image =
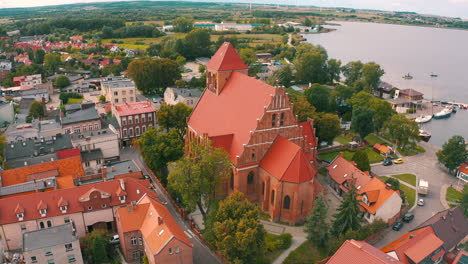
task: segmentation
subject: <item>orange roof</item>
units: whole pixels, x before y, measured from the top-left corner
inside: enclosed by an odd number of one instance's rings
[[[247,144],[251,135],[250,131],[253,131],[257,127],[258,119],[261,119],[265,112],[265,107],[270,104],[272,96],[278,92],[277,89],[256,79],[239,72],[233,72],[219,96],[206,89],[200,100],[188,120],[188,126],[197,132],[200,136],[206,135],[210,138],[224,136],[221,138],[215,139],[214,144],[220,139],[219,145],[226,148],[224,149],[230,154],[232,163],[237,164],[236,156],[240,156],[244,149],[243,144]]]
[[[259,165],[273,176],[279,180],[288,182],[299,183],[311,180],[316,174],[316,172],[300,147],[294,143],[281,136],[278,135]]]
[[[313,120],[310,120],[310,119],[305,122],[299,123],[299,125],[302,129],[302,133],[305,138],[306,142],[306,144],[310,147],[315,147],[317,144],[317,139],[315,135],[315,130],[313,127]]]
[[[69,158],[60,160],[33,165],[20,168],[3,171],[1,174],[2,182],[3,186],[8,186],[26,182],[28,181],[28,176],[35,174],[54,170],[58,170],[59,174],[59,178],[69,176],[73,178],[84,176],[85,174],[82,166],[81,157],[73,157]]]
[[[443,245],[443,241],[440,240],[434,233],[433,228],[429,226],[413,231],[409,232],[405,234],[396,240],[381,249],[385,253],[393,252],[397,255],[399,260],[405,263],[410,264],[408,258],[417,263],[419,262],[431,254]]]
[[[463,165],[462,163],[458,169],[458,171],[462,172],[463,173],[468,175],[468,163],[463,163]]]
[[[365,194],[367,195],[368,199],[371,204],[369,206],[361,201],[360,204],[363,208],[370,212],[370,213],[375,214],[378,208],[380,208],[385,202],[388,199],[396,192],[392,189],[387,187],[387,185],[378,178],[374,178],[371,180],[358,191],[361,196]]]
[[[378,150],[381,153],[389,153],[391,152],[389,147],[387,147],[387,146],[376,143],[373,147],[373,148]]]
[[[388,255],[367,243],[363,241],[357,241],[352,239],[344,242],[338,250],[329,260],[326,264],[390,264],[394,264],[403,263]]]
[[[237,70],[244,69],[248,69],[248,67],[243,61],[238,54],[232,45],[228,42],[224,42],[218,50],[212,57],[205,67],[211,68],[218,71]]]
[[[130,205],[126,207],[120,207],[117,211],[117,213],[120,218],[120,226],[117,227],[122,229],[123,233],[138,230],[140,230],[144,238],[145,243],[153,254],[158,254],[171,239],[175,238],[188,245],[193,248],[193,246],[190,241],[182,230],[166,207],[159,202],[148,196],[143,196],[135,206]]]
[[[340,153],[330,164],[327,168],[329,174],[334,181],[342,186],[345,181],[350,181],[354,178],[354,183],[353,183],[356,188],[360,189],[368,183],[371,179],[369,174],[360,170],[355,166],[354,162],[349,161],[344,158],[343,153]]]

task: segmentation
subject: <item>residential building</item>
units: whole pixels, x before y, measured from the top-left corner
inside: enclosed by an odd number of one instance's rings
[[[90,108],[94,108],[96,104],[93,101],[89,100],[84,100],[78,103],[70,104],[65,105],[65,111],[67,114],[70,113],[85,109]]]
[[[408,232],[396,240],[381,249],[383,252],[405,264],[412,264],[416,263],[427,264],[436,264],[441,262],[446,251],[442,248],[443,241],[436,236],[431,226],[428,226],[417,230]]]
[[[132,103],[122,104],[114,104],[112,108],[112,113],[116,118],[120,128],[121,141],[125,144],[135,138],[139,138],[148,128],[156,126],[156,117],[155,110],[151,102],[147,101],[143,102]]]
[[[468,181],[468,163],[464,163],[462,164],[461,164],[459,168],[458,168],[456,173],[456,177],[461,180],[465,183],[467,183]]]
[[[73,84],[70,85],[64,88],[63,91],[68,92],[86,93],[92,91],[97,90],[97,88],[94,82],[95,81],[88,80],[84,80],[86,81],[81,81],[77,83]]]
[[[66,133],[78,133],[90,131],[96,131],[101,129],[101,121],[96,109],[93,107],[80,110],[68,114],[64,117],[61,117],[61,123],[63,128]]]
[[[15,114],[13,102],[0,102],[0,127],[4,127],[6,123],[10,124],[14,122],[15,118]]]
[[[33,86],[38,84],[42,84],[42,78],[41,74],[36,74],[34,75],[22,76],[14,77],[13,80],[14,85],[19,86]]]
[[[4,70],[9,71],[12,69],[12,65],[11,61],[7,60],[0,60],[0,70]]]
[[[19,63],[23,63],[24,65],[28,66],[32,64],[32,61],[31,61],[27,52],[26,52],[22,54],[20,54],[14,57],[14,61]]]
[[[21,98],[24,99],[32,99],[36,101],[42,101],[46,102],[49,101],[49,90],[45,88],[37,89],[38,88],[34,88],[32,89],[22,90],[20,94]]]
[[[7,36],[19,36],[20,34],[20,30],[16,30],[8,32],[7,31]]]
[[[123,161],[117,161],[109,162],[104,165],[99,165],[100,167],[97,172],[95,170],[94,174],[86,174],[85,176],[76,178],[74,181],[76,186],[87,184],[116,179],[128,178],[139,179],[143,179],[144,177],[143,173],[138,165],[132,160],[125,160]],[[83,155],[84,153],[81,154],[84,161],[86,159],[86,155]],[[87,169],[85,166],[85,170]]]
[[[75,35],[70,37],[70,41],[75,43],[79,43],[83,42],[83,36],[79,35]]]
[[[69,263],[84,264],[80,247],[79,237],[77,236],[72,223],[67,223],[65,224],[51,227],[34,231],[23,233],[23,253],[25,264],[42,263]]]
[[[423,99],[423,93],[421,93],[413,89],[405,89],[403,90],[396,90],[395,93],[395,98],[399,98],[411,101],[419,101]]]
[[[106,77],[108,78],[101,81],[101,92],[106,98],[106,100],[114,104],[119,104],[132,103],[136,102],[136,91],[135,84],[131,80],[121,77]]]
[[[178,103],[183,103],[188,106],[192,108],[195,107],[199,100],[203,92],[198,89],[192,88],[183,88],[167,87],[164,93],[164,102],[171,105],[174,105]]]
[[[357,168],[354,162],[346,160],[343,153],[339,153],[339,155],[327,166],[328,176],[328,180],[330,185],[335,192],[341,197],[347,192],[348,192],[352,185],[359,190],[365,186],[372,179],[368,172],[363,172]]]
[[[144,196],[138,203],[118,208],[116,214],[116,224],[119,235],[121,248],[126,259],[128,262],[139,261],[143,255],[146,255],[150,264],[160,263],[189,264],[193,263],[193,245],[165,206],[158,201],[148,196]]]
[[[153,198],[158,197],[150,188],[150,181],[125,178],[74,187],[43,192],[37,192],[26,195],[17,196],[0,199],[0,231],[1,237],[0,242],[6,251],[21,249],[23,246],[22,239],[23,233],[60,225],[73,222],[77,237],[81,237],[95,229],[102,229],[115,231],[114,219],[117,208],[138,201],[145,194]]]
[[[221,183],[219,195],[227,195],[236,189],[245,193],[249,200],[259,204],[262,209],[270,214],[272,220],[293,223],[303,222],[313,208],[315,196],[323,190],[316,178],[317,171],[316,150],[317,141],[312,121],[298,123],[284,88],[271,86],[248,76],[248,69],[231,44],[225,42],[207,64],[207,88],[189,118],[186,139],[187,143],[209,139],[215,147],[219,147],[228,153],[232,164],[232,171],[229,177]]]
[[[394,264],[403,264],[401,262],[391,256],[388,255],[378,249],[367,243],[363,241],[357,241],[352,239],[350,240],[346,240],[330,259],[325,263],[330,264]]]
[[[389,147],[388,146],[377,143],[373,146],[374,151],[375,151],[380,154],[389,155],[393,153],[393,150]]]

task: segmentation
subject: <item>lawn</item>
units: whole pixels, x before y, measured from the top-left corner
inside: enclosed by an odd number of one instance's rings
[[[337,136],[339,137],[335,137],[334,141],[340,142],[339,143],[344,145],[348,145],[351,140],[348,138],[344,136]]]
[[[458,202],[462,199],[463,195],[462,192],[457,191],[457,190],[452,187],[449,187],[447,190],[446,196],[446,200],[452,202]]]
[[[292,238],[291,234],[287,233],[280,235],[273,234],[269,233],[266,233],[265,242],[266,248],[266,252],[264,258],[262,262],[265,263],[270,263],[274,261],[282,252],[290,247],[292,242]]]
[[[416,190],[407,186],[403,184],[400,184],[400,188],[405,194],[409,204],[409,208],[411,208],[414,206],[416,198]],[[387,176],[378,176],[384,181],[390,177]]]
[[[386,143],[385,141],[378,137],[373,134],[371,134],[367,136],[366,135],[365,140],[372,146],[373,146],[377,143],[381,144]]]
[[[282,36],[278,34],[235,34],[229,35],[211,35],[211,41],[217,41],[219,37],[223,36],[226,38],[234,37],[238,39],[239,40],[246,40],[249,42],[250,46],[262,45],[267,43],[272,44],[278,44],[282,43]]]
[[[401,155],[406,156],[411,156],[416,155],[420,153],[424,153],[425,151],[425,149],[419,145],[414,148],[408,147],[404,149],[400,148],[398,148],[398,151]]]
[[[326,252],[321,252],[324,250],[321,250],[314,245],[314,244],[307,240],[301,245],[296,249],[290,253],[283,263],[286,264],[306,264],[315,263],[318,261],[325,259],[327,256]]]
[[[84,99],[82,98],[69,98],[67,104],[73,104],[82,102]]]
[[[400,174],[398,175],[392,175],[392,177],[396,178],[409,184],[415,187],[416,187],[416,176],[412,174]]]
[[[366,151],[368,155],[370,163],[377,163],[381,161],[382,161],[383,157],[379,154],[374,151],[369,147],[366,147]],[[324,154],[319,154],[319,158],[325,160],[332,160],[341,152],[339,151],[332,151],[334,152],[322,153]],[[347,160],[351,161],[355,151],[345,150],[344,153],[344,158]]]
[[[155,44],[161,43],[164,39],[173,37],[174,38],[181,38],[185,37],[185,34],[181,33],[179,34],[172,34],[161,37],[155,38],[121,38],[103,39],[102,42],[103,44],[114,44],[121,48],[126,49],[124,48],[135,49],[146,50],[150,45]],[[121,41],[125,42],[123,44],[115,43],[110,43],[113,41],[111,40]]]

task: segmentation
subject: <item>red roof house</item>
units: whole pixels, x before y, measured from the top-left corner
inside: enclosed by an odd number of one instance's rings
[[[65,159],[67,158],[81,156],[80,150],[77,148],[73,148],[75,149],[71,149],[56,151],[56,154],[59,159]]]
[[[363,241],[357,241],[352,239],[344,242],[342,245],[328,261],[327,264],[392,264],[403,264],[393,257],[384,253],[378,249],[367,243]]]
[[[343,153],[339,153],[339,154],[327,167],[328,175],[331,179],[330,184],[333,189],[341,196],[348,191],[352,184],[359,190],[368,183],[372,179],[368,172],[363,172],[357,168],[354,162],[346,160]]]

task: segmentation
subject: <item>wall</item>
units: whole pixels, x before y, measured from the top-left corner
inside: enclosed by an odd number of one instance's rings
[[[109,133],[110,131],[108,129],[106,134],[96,135],[85,138],[73,138],[72,143],[73,147],[78,148],[82,151],[97,149],[101,149],[104,159],[120,156],[118,136],[116,133]]]
[[[94,211],[89,211],[83,214],[85,226],[90,226],[100,222],[113,222],[114,220],[113,213],[111,208],[109,208],[109,204],[107,204],[107,209],[99,209]],[[94,203],[94,206],[98,206],[100,205],[98,203]],[[85,210],[87,209],[85,206]],[[94,210],[94,207],[93,206],[93,210]]]
[[[65,244],[62,244],[51,247],[52,255],[50,256],[45,256],[44,253],[45,248],[42,248],[26,252],[24,252],[24,258],[27,264],[32,264],[31,256],[36,256],[37,260],[36,264],[40,264],[44,263],[44,264],[48,262],[48,260],[54,260],[58,264],[62,264],[69,263],[68,258],[69,255],[74,255],[75,259],[74,264],[84,264],[81,253],[79,240],[77,238],[72,244],[72,250],[66,251]]]
[[[193,255],[192,248],[179,240],[173,237],[158,254],[154,256],[154,262],[150,262],[151,264],[156,263],[170,263],[185,264],[189,264],[193,263]],[[180,252],[176,254],[176,247],[180,247]],[[172,254],[169,253],[169,248],[173,249],[172,250]]]
[[[0,110],[0,126],[2,126],[4,122],[8,122],[11,123],[14,121],[15,117],[13,102],[11,102],[7,105],[3,106]]]
[[[121,242],[120,242],[125,259],[129,262],[135,261],[137,261],[133,259],[133,252],[137,251],[142,252],[144,252],[144,246],[139,244],[139,237],[143,243],[142,233],[138,230],[135,231],[134,231],[122,233],[123,236],[120,236],[120,238]],[[132,236],[136,238],[137,243],[136,245],[132,245],[131,240]],[[142,253],[141,256],[143,255]]]
[[[90,121],[80,122],[69,124],[62,125],[63,130],[66,132],[73,133],[77,127],[78,129],[79,127],[80,132],[86,131],[90,131],[90,126],[91,124],[92,131],[100,130],[101,128],[101,124],[100,120],[92,120]],[[96,126],[97,124],[97,128]]]
[[[394,192],[391,197],[387,199],[383,205],[378,208],[375,215],[375,219],[380,218],[386,222],[400,212],[402,201],[401,197],[399,196],[397,192]],[[374,220],[372,219],[371,223]]]

